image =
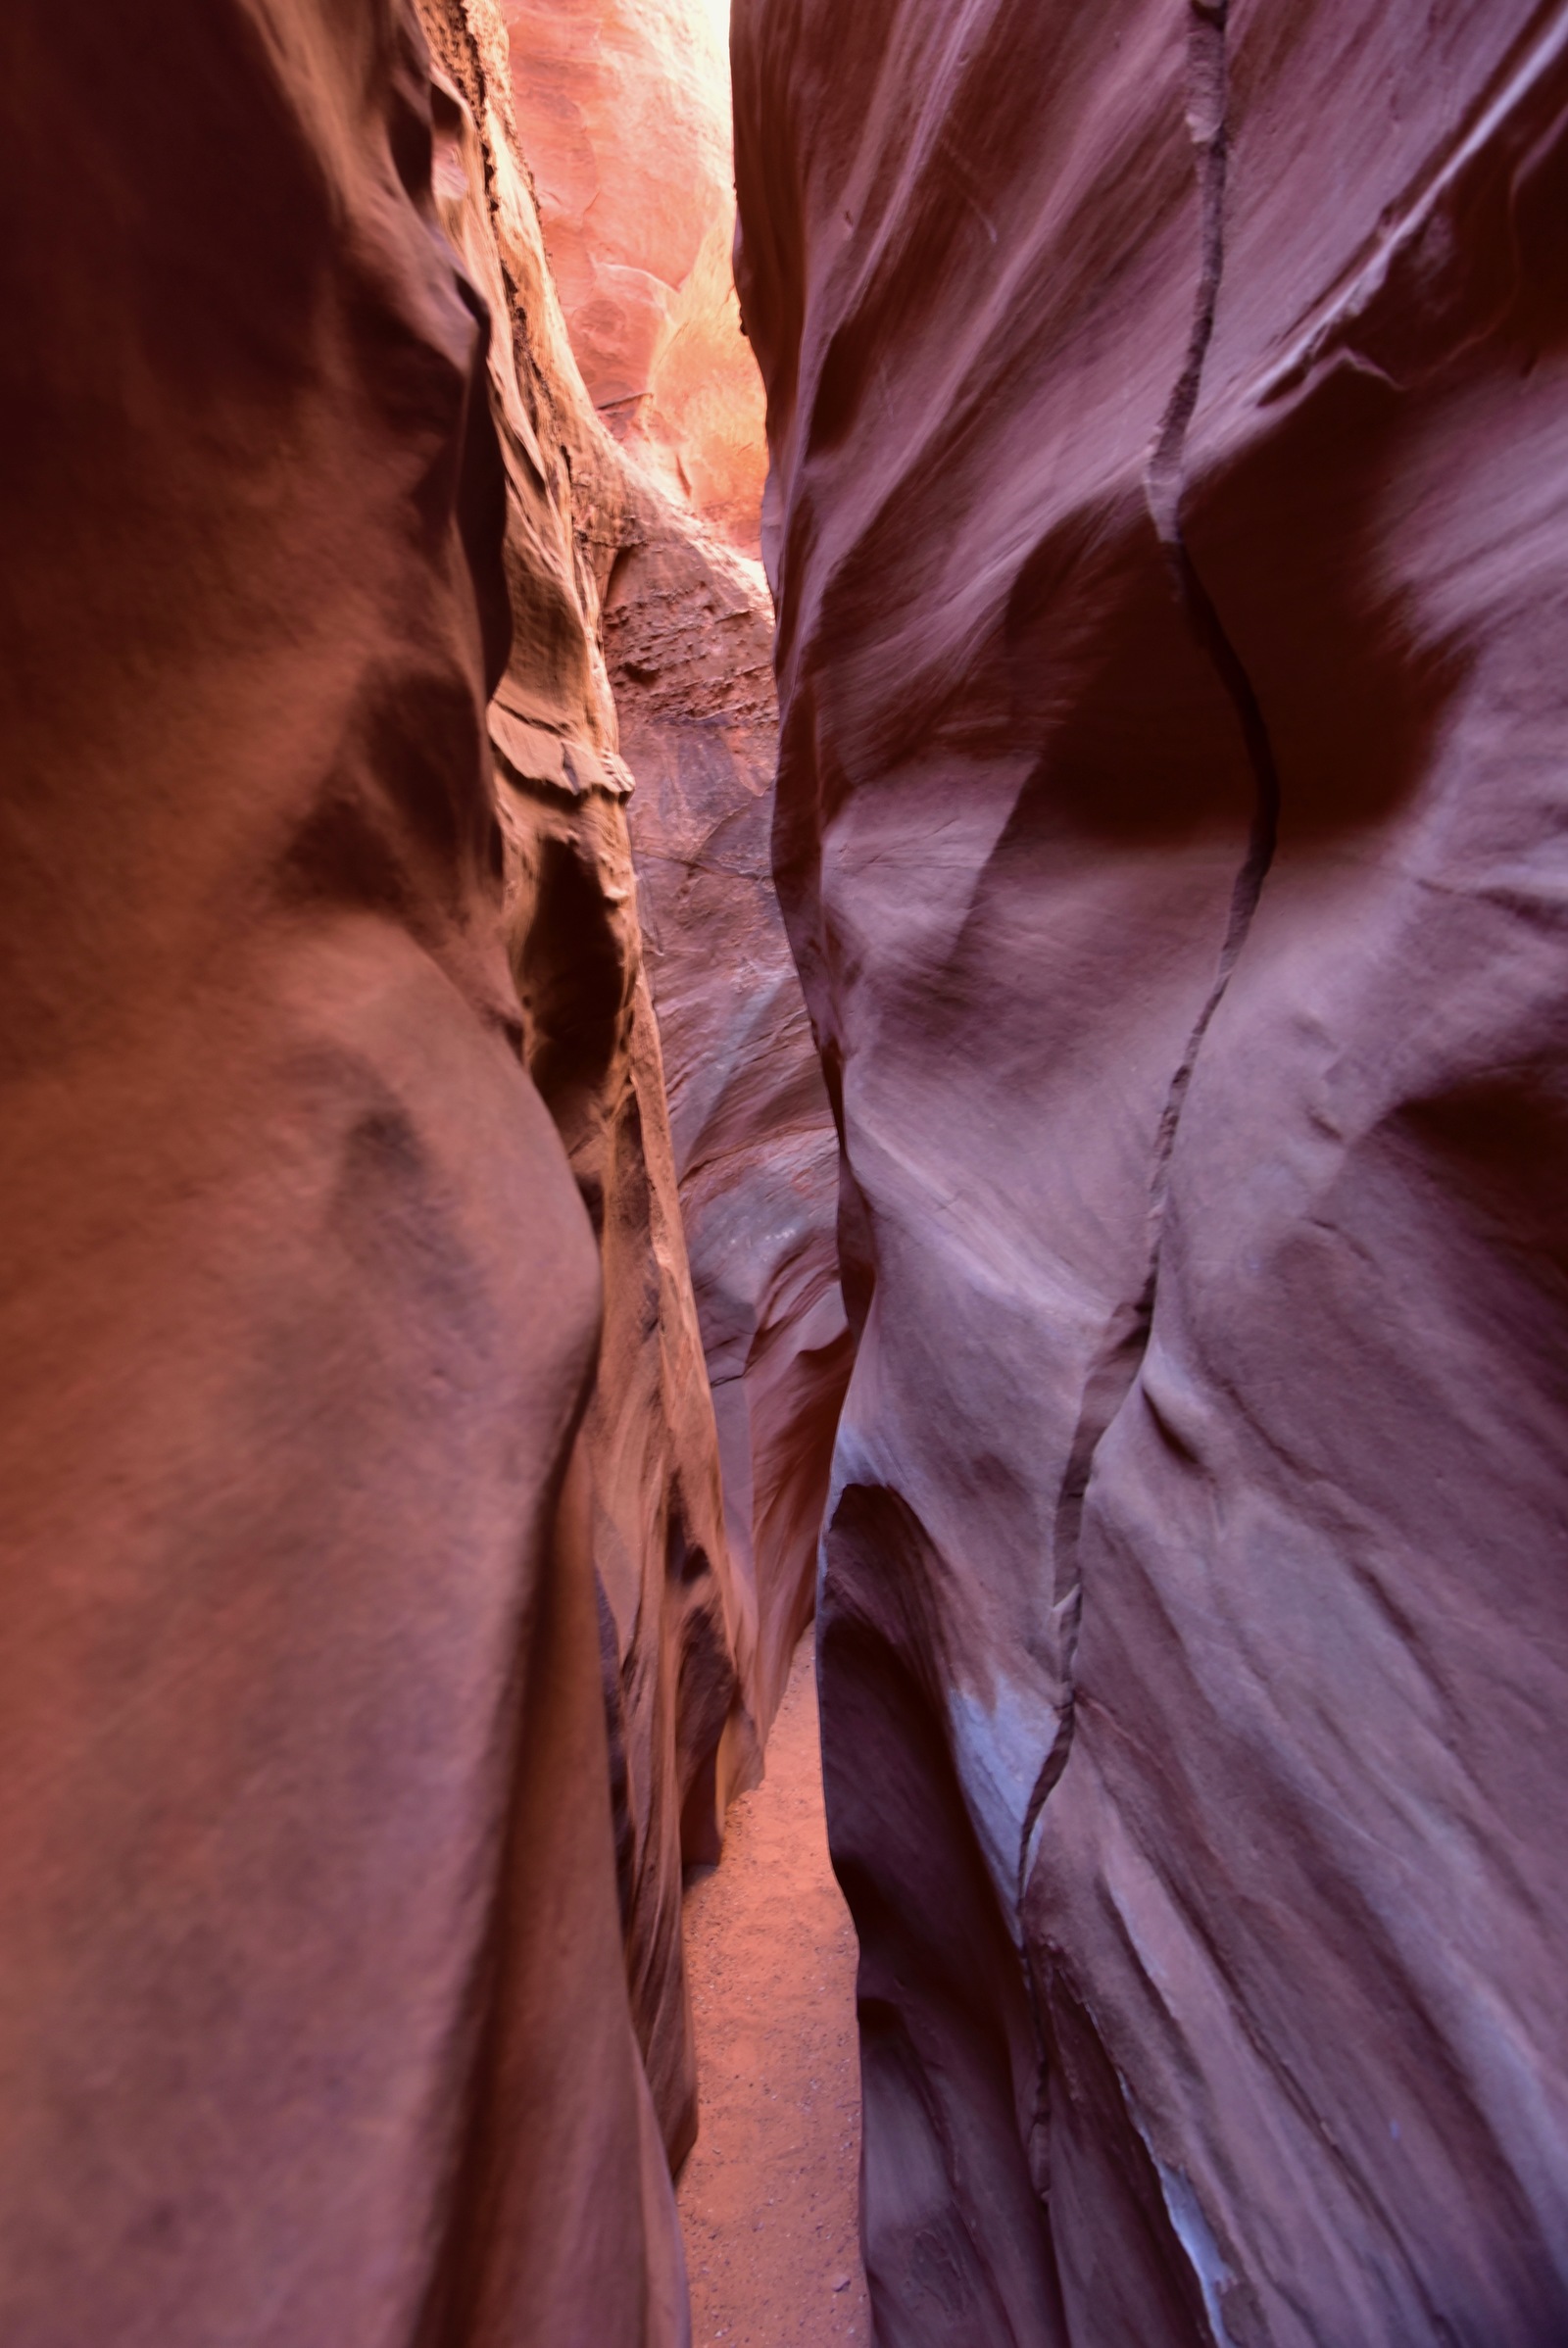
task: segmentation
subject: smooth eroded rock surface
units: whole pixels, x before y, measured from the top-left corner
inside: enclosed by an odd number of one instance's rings
[[[386,0],[223,0],[108,12],[24,4],[6,21],[0,173],[14,234],[0,259],[3,538],[0,1415],[8,1599],[0,1658],[0,2334],[17,2348],[606,2342],[677,2348],[687,2329],[669,2179],[629,2017],[609,1803],[589,1462],[572,1448],[594,1376],[602,1287],[592,1231],[556,1127],[521,1062],[484,705],[498,674],[533,673],[524,612],[557,609],[545,551],[507,539],[516,637],[510,655],[503,468],[487,409],[483,306],[436,220],[427,61],[413,19]]]
[[[546,242],[570,336],[590,397],[615,435],[678,504],[691,507],[716,534],[755,556],[764,459],[761,387],[741,328],[730,261],[735,218],[725,0],[501,0],[509,29],[517,122],[534,179]]]
[[[829,1830],[862,1940],[866,2254],[880,2337],[894,2348],[1026,2342],[1549,2345],[1568,2328],[1568,2123],[1562,1974],[1568,1837],[1555,1742],[1564,1712],[1564,1118],[1563,627],[1568,599],[1568,286],[1561,261],[1568,20],[1559,6],[1174,7],[739,0],[735,56],[743,306],[767,383],[774,470],[762,534],[780,607],[780,888],[845,1134],[845,1273],[862,1334],[835,1459],[822,1631]]]

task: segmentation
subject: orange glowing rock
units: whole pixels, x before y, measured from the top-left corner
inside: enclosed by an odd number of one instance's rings
[[[505,0],[518,128],[532,170],[546,241],[574,351],[591,398],[613,433],[662,486],[744,551],[755,554],[765,461],[762,391],[741,325],[731,268],[734,204],[726,0]]]

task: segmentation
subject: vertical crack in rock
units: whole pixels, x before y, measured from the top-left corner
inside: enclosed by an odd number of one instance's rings
[[[1226,926],[1214,977],[1170,1082],[1156,1133],[1151,1170],[1148,1267],[1139,1296],[1116,1306],[1089,1373],[1057,1500],[1054,1530],[1054,1612],[1059,1629],[1062,1691],[1057,1727],[1026,1809],[1019,1854],[1018,1902],[1022,1905],[1042,1812],[1069,1758],[1075,1722],[1075,1668],[1082,1608],[1079,1543],[1087,1490],[1101,1443],[1130,1393],[1148,1349],[1158,1278],[1172,1152],[1197,1058],[1245,943],[1275,850],[1280,807],[1279,779],[1270,738],[1253,686],[1189,553],[1181,523],[1187,435],[1200,393],[1223,270],[1227,163],[1227,0],[1190,0],[1188,123],[1197,154],[1200,214],[1200,267],[1187,358],[1168,404],[1145,478],[1148,506],[1170,567],[1173,588],[1195,636],[1234,708],[1253,779],[1254,803],[1247,853],[1234,880]]]

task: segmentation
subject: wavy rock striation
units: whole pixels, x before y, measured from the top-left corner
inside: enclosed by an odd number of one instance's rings
[[[494,0],[421,0],[428,31],[458,98],[441,172],[448,228],[510,335],[492,343],[491,371],[508,479],[513,657],[489,710],[508,866],[512,963],[527,1017],[529,1065],[564,1140],[601,1245],[606,1303],[599,1368],[583,1433],[604,1642],[620,1885],[634,2011],[670,2159],[678,2166],[696,2133],[696,2091],[679,1929],[682,1868],[717,1859],[727,1799],[760,1772],[761,1744],[813,1594],[815,1552],[847,1341],[832,1246],[833,1131],[782,926],[764,875],[774,739],[761,580],[628,462],[591,409],[566,333],[512,116],[515,67]],[[754,876],[737,918],[726,861],[699,842],[678,890],[666,884],[697,807],[727,843],[750,837]],[[662,946],[645,967],[635,848]],[[654,781],[637,809],[628,757]],[[679,1112],[673,1144],[665,1100],[665,1056]],[[736,1074],[742,1052],[768,1072]],[[610,638],[615,693],[599,640]]]
[[[17,236],[3,254],[0,927],[4,940],[0,1416],[7,1550],[0,1796],[0,2334],[19,2348],[214,2341],[680,2344],[688,2336],[669,2177],[626,1999],[591,1560],[605,1557],[602,1417],[647,1370],[617,1335],[654,1281],[626,1188],[658,1193],[657,1149],[616,1153],[656,1061],[625,943],[614,1037],[628,1073],[572,1167],[522,1057],[484,703],[568,752],[588,636],[548,494],[557,445],[488,419],[485,305],[438,225],[427,65],[413,21],[389,1],[230,0],[92,14],[24,2],[6,21],[0,174]],[[580,825],[569,791],[526,795],[535,865],[614,850],[609,757]],[[610,1295],[611,1373],[594,1384],[602,1276],[580,1191],[594,1155],[638,1289]],[[556,1106],[583,1064],[551,1016],[548,967],[529,1007],[534,1057]],[[703,1382],[688,1299],[663,1389],[673,1451]],[[449,217],[466,203],[461,110],[440,99],[435,168]],[[710,1592],[677,1567],[676,1646]],[[533,984],[550,935],[545,911],[514,952]],[[678,1233],[659,1261],[659,1312],[680,1281]]]
[[[859,1347],[836,1452],[821,1628],[829,1826],[861,1938],[865,2246],[880,2337],[897,2348],[1039,2343],[1551,2343],[1568,2328],[1568,2126],[1559,1951],[1568,1922],[1568,1821],[1550,1737],[1564,1715],[1564,1041],[1560,639],[1568,592],[1568,286],[1555,228],[1568,188],[1568,14],[1558,5],[1194,6],[738,0],[735,56],[743,306],[768,389],[773,470],[762,533],[779,606],[779,883],[845,1144],[841,1239]]]
[[[777,732],[770,656],[772,606],[754,557],[765,456],[760,380],[741,329],[729,262],[734,223],[726,0],[505,0],[513,93],[566,326],[588,394],[627,458],[607,508],[618,512],[618,548],[602,613],[623,753],[638,785],[627,810],[649,971],[662,1031],[682,1209],[719,1433],[731,1556],[758,1615],[753,1718],[764,1735],[812,1594],[833,1431],[851,1353],[833,1241],[838,1181],[833,1124],[769,871]]]
[[[681,1207],[718,1429],[730,1555],[758,1615],[752,1708],[760,1734],[772,1720],[800,1633],[813,1612],[817,1551],[836,1424],[852,1354],[836,1252],[837,1149],[828,1101],[769,871],[777,732],[770,665],[771,607],[752,565],[726,553],[656,494],[635,497],[605,607],[606,645],[621,721],[621,747],[639,781],[629,810],[645,946],[662,1038]]]

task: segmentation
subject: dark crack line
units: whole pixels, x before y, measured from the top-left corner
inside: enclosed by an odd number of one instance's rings
[[[1062,1689],[1056,1732],[1039,1772],[1024,1817],[1017,1867],[1020,1923],[1030,1869],[1030,1848],[1042,1811],[1067,1765],[1075,1728],[1075,1679],[1083,1601],[1079,1548],[1087,1492],[1102,1443],[1131,1394],[1148,1351],[1159,1275],[1174,1145],[1198,1057],[1247,939],[1276,848],[1281,788],[1274,753],[1255,689],[1188,550],[1180,518],[1187,438],[1212,335],[1224,263],[1224,213],[1228,162],[1226,0],[1190,0],[1188,120],[1199,161],[1201,257],[1191,336],[1184,366],[1169,401],[1146,476],[1146,496],[1183,612],[1235,710],[1253,782],[1253,809],[1247,854],[1236,875],[1214,978],[1169,1084],[1154,1141],[1150,1179],[1148,1268],[1141,1292],[1113,1311],[1088,1374],[1054,1520],[1054,1611],[1059,1627]]]

